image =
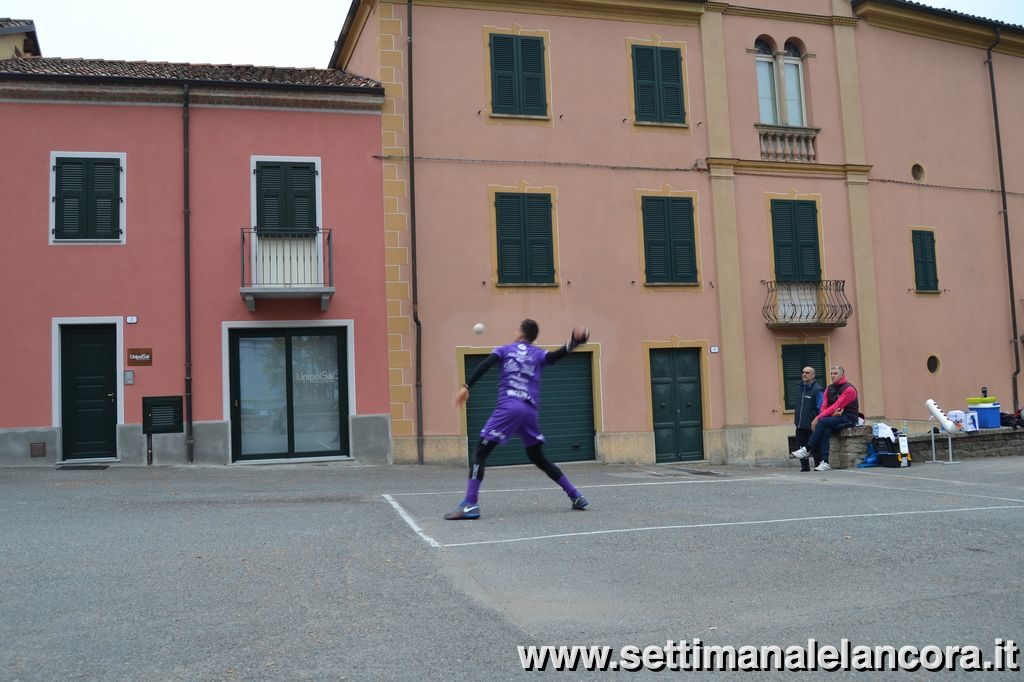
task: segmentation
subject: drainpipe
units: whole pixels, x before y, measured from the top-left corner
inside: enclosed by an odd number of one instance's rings
[[[1001,200],[1008,276],[1012,333],[1012,340],[1015,363],[1015,370],[1011,378],[1011,383],[1013,398],[1013,409],[1015,413],[1020,409],[1018,389],[1018,377],[1021,371],[1020,349],[1019,348],[1020,336],[1017,323],[1015,293],[1013,275],[1007,197],[997,102],[996,90],[992,57],[992,50],[999,45],[1001,38],[1000,27],[995,27],[995,41],[987,50],[987,58],[986,63],[988,68],[992,98],[1000,184]]]
[[[408,88],[407,92],[408,112],[408,159],[410,210],[410,253],[412,306],[415,329],[415,383],[417,464],[424,465],[423,389],[422,382],[422,324],[419,318],[418,303],[417,250],[414,135],[413,78],[413,43],[412,8],[413,0],[407,0],[407,78]]]
[[[184,289],[185,319],[184,323],[185,335],[185,394],[184,398],[187,464],[194,464],[193,408],[192,397],[191,326],[190,242],[190,152],[189,148],[190,132],[189,104],[190,100],[189,86],[186,82],[183,86],[183,209],[184,231]]]

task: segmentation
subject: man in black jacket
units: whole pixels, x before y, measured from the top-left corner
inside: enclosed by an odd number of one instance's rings
[[[817,416],[822,402],[823,388],[816,380],[815,370],[811,367],[803,367],[801,381],[798,386],[796,395],[797,399],[794,411],[795,435],[797,450],[806,446],[813,432],[811,422]],[[800,462],[802,472],[810,472],[810,463],[808,458],[802,458]]]

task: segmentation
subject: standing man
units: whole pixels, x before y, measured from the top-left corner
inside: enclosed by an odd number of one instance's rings
[[[826,471],[832,469],[828,463],[829,455],[830,437],[831,433],[857,425],[860,409],[857,389],[846,379],[844,367],[836,365],[830,368],[831,382],[825,392],[824,404],[811,424],[813,431],[807,445],[792,452],[792,456],[804,460],[813,453],[816,464],[815,471]]]
[[[816,380],[816,371],[810,366],[803,368],[797,391],[797,401],[794,412],[795,438],[798,449],[803,448],[808,444],[812,434],[812,422],[819,412],[822,404],[823,389]],[[801,472],[809,472],[811,467],[807,457],[800,459]],[[790,457],[795,456],[791,452]]]
[[[512,435],[518,435],[525,446],[530,461],[544,472],[566,492],[573,510],[583,510],[589,503],[556,465],[547,460],[542,451],[543,435],[540,430],[539,419],[541,373],[545,366],[558,361],[589,338],[589,330],[581,327],[574,328],[569,341],[556,351],[548,352],[532,344],[539,333],[539,325],[532,319],[522,320],[513,343],[498,347],[481,363],[456,395],[456,407],[468,401],[470,387],[479,380],[491,366],[501,363],[497,404],[480,433],[480,439],[471,463],[465,498],[455,510],[446,514],[444,518],[448,520],[480,519],[478,493],[484,474],[486,457],[499,445],[506,443]]]

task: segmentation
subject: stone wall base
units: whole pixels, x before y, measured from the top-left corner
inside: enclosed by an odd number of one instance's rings
[[[1007,426],[996,429],[984,429],[974,432],[957,433],[951,436],[954,461],[965,458],[997,456],[1024,455],[1024,429],[1013,430]],[[863,461],[867,454],[867,445],[871,440],[871,427],[865,426],[845,430],[833,435],[830,445],[830,466],[838,469],[855,467]],[[908,442],[912,465],[923,463],[932,459],[932,437],[928,432],[909,435]],[[945,433],[935,434],[935,456],[937,460],[948,461],[949,446]]]

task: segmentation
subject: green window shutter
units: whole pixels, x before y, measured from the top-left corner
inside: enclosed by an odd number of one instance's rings
[[[491,107],[493,113],[510,114],[520,113],[517,95],[519,75],[516,62],[516,37],[491,34],[490,39],[491,66],[492,100]]]
[[[670,260],[669,225],[667,217],[667,199],[663,197],[642,197],[642,211],[644,235],[646,278],[647,283],[658,283],[669,282],[671,269]]]
[[[316,174],[315,163],[257,162],[256,166],[257,202],[257,231],[269,233],[315,233],[318,227],[316,220]]]
[[[523,195],[511,193],[498,193],[495,198],[498,250],[498,283],[523,283],[527,281],[527,267],[525,251],[525,223]]]
[[[937,271],[934,242],[934,232],[922,230],[913,230],[912,236],[915,272],[915,288],[919,291],[938,291]]]
[[[86,235],[85,217],[88,213],[86,205],[86,161],[82,159],[59,158],[56,162],[55,228],[54,235],[56,239],[83,239]]]
[[[661,115],[660,120],[664,122],[684,123],[683,90],[681,51],[676,48],[658,48],[658,62],[660,81],[660,93]]]
[[[775,279],[780,282],[797,281],[797,267],[796,236],[792,202],[781,200],[771,200],[771,210],[775,271]]]
[[[288,165],[290,212],[292,219],[291,228],[297,232],[315,233],[318,227],[316,219],[316,172],[315,165],[311,163],[297,163]]]
[[[682,283],[697,283],[696,255],[693,214],[693,204],[691,198],[671,198],[668,202],[669,215],[668,216],[672,266],[672,281]]]
[[[545,116],[547,111],[544,58],[544,42],[542,37],[517,37],[519,45],[519,59],[521,82],[521,111],[517,112],[526,115]]]
[[[818,241],[817,220],[817,205],[812,201],[772,200],[771,205],[775,267],[775,280],[782,282],[805,281],[815,282],[820,281],[820,249]]]
[[[525,233],[527,245],[527,281],[534,283],[554,283],[553,246],[551,211],[551,199],[549,194],[528,194],[524,196],[525,212]]]
[[[660,116],[658,86],[657,63],[656,48],[638,45],[633,45],[632,49],[635,97],[635,116],[637,121],[658,121]]]
[[[646,279],[647,283],[695,283],[697,279],[695,242],[692,199],[687,198],[643,197],[641,206],[644,229]]]
[[[801,373],[803,366],[803,347],[799,345],[788,345],[782,347],[783,382],[784,390],[784,409],[789,410],[795,409],[796,397],[795,392],[797,383],[801,380]]]
[[[812,201],[794,201],[794,210],[795,232],[797,240],[796,247],[799,265],[797,273],[799,281],[807,281],[818,282],[821,278],[817,220],[817,204]]]
[[[803,362],[804,366],[811,366],[815,371],[816,377],[823,386],[828,383],[828,376],[825,354],[825,348],[823,344],[804,344],[804,358]]]
[[[55,215],[54,238],[59,239],[119,239],[121,234],[120,215],[121,198],[120,191],[122,169],[118,158],[60,158],[56,160],[55,197]]]
[[[91,177],[91,195],[89,205],[90,212],[89,221],[88,238],[97,239],[120,239],[120,163],[118,159],[90,159],[88,163]]]
[[[499,283],[554,283],[554,271],[551,205],[551,196],[546,194],[497,193],[495,200],[498,246],[498,267]]]
[[[258,162],[256,166],[257,200],[257,229],[262,232],[281,232],[284,228],[285,222],[284,215],[286,210],[285,176],[286,171],[284,165],[280,163],[274,163]]]
[[[822,377],[827,377],[824,344],[802,344],[800,345],[782,345],[783,384],[784,388],[784,409],[789,410],[795,409],[796,403],[796,390],[798,383],[803,379],[801,374],[803,367],[808,366],[813,367],[820,384]]]

